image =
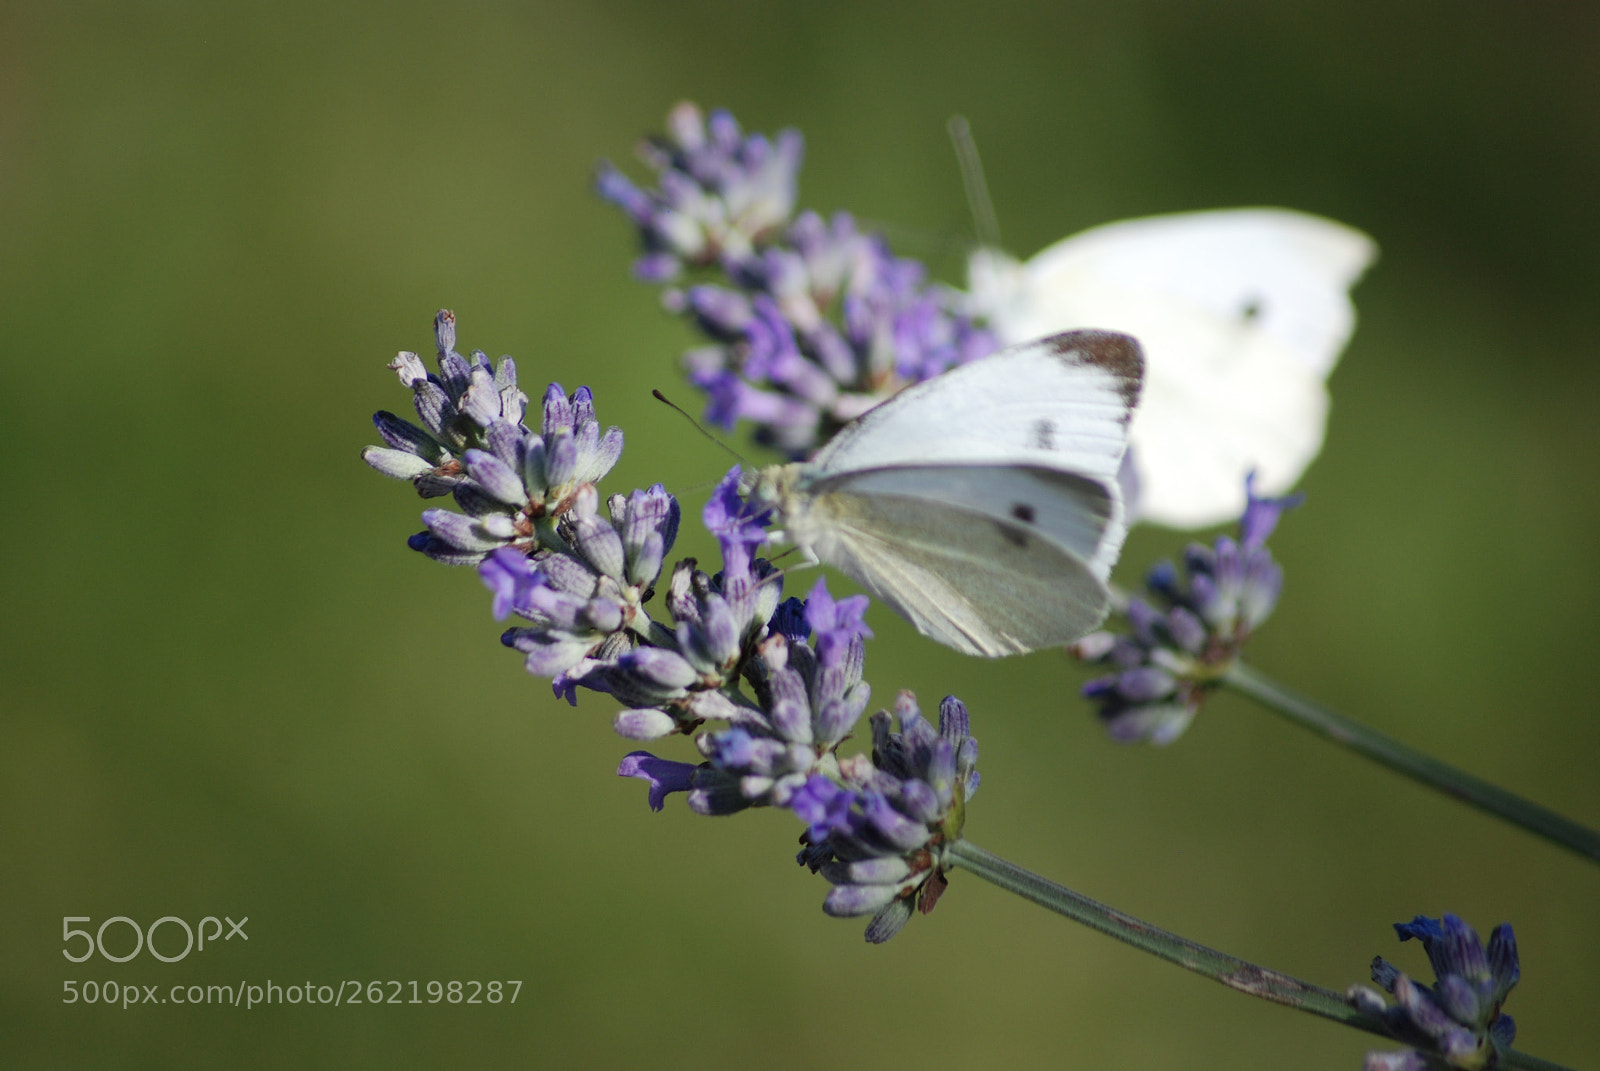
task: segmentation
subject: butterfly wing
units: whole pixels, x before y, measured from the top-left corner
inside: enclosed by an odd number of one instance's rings
[[[1126,446],[1128,422],[1139,397],[1144,358],[1138,342],[1128,336],[1105,331],[1075,331],[1033,341],[956,368],[907,388],[839,431],[804,468],[812,481],[872,469],[939,464],[1033,465],[1070,472],[1103,482],[1114,482]]]
[[[908,388],[840,431],[809,463],[791,470],[793,484],[780,493],[783,524],[790,538],[851,576],[934,639],[969,653],[999,656],[1070,642],[1101,621],[1107,605],[1105,579],[1127,533],[1116,475],[1126,448],[1127,425],[1139,395],[1144,363],[1138,342],[1122,334],[1081,330],[1021,345]]]
[[[1121,505],[1114,487],[1058,470],[1021,466],[949,465],[904,467],[854,472],[817,482],[806,504],[813,532],[809,544],[818,557],[842,570],[936,641],[970,654],[997,657],[1068,644],[1101,623],[1110,600],[1105,580],[1122,540]]]
[[[1347,291],[1376,254],[1367,236],[1329,220],[1279,209],[1245,209],[1155,217],[1112,224],[1069,237],[1022,266],[988,250],[975,255],[972,266],[974,299],[1006,341],[1087,324],[1129,331],[1145,345],[1147,365],[1144,399],[1130,430],[1131,453],[1141,483],[1140,513],[1148,519],[1181,527],[1195,527],[1235,517],[1243,505],[1243,475],[1254,468],[1263,493],[1279,493],[1293,484],[1320,448],[1328,401],[1323,383],[1355,324]]]

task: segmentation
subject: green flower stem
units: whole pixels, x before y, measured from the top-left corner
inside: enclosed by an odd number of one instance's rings
[[[1021,868],[965,840],[957,840],[946,847],[946,860],[1041,906],[1238,991],[1330,1019],[1385,1038],[1391,1038],[1382,1021],[1351,1006],[1341,994],[1250,963],[1167,932]],[[1500,1053],[1500,1066],[1525,1071],[1568,1071],[1562,1066],[1505,1048]]]
[[[1236,663],[1219,679],[1292,721],[1420,783],[1439,790],[1579,854],[1600,864],[1600,833],[1400,743],[1284,687],[1247,665]]]
[[[1301,1009],[1387,1038],[1383,1022],[1352,1007],[1341,994],[1241,960],[1167,932],[1017,866],[963,839],[949,845],[946,855],[956,863],[991,882],[1037,904],[1175,964],[1253,996]]]

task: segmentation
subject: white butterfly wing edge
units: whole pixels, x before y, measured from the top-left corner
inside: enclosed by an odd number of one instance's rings
[[[1284,209],[1254,208],[1149,217],[1101,226],[1056,243],[1024,265],[990,249],[976,252],[969,267],[975,310],[987,313],[1003,341],[1085,324],[1130,331],[1144,343],[1148,363],[1144,401],[1130,431],[1131,457],[1139,478],[1141,518],[1178,527],[1195,528],[1233,518],[1243,506],[1242,476],[1255,469],[1263,494],[1288,491],[1320,449],[1328,407],[1324,381],[1353,329],[1355,316],[1347,291],[1375,256],[1376,247],[1365,234],[1330,220]]]

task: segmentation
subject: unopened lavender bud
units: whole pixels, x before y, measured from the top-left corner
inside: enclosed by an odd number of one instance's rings
[[[624,439],[622,431],[616,427],[609,427],[598,439],[587,458],[580,475],[585,479],[591,482],[597,481],[610,472],[619,459],[623,449]]]
[[[819,743],[830,746],[840,743],[859,720],[860,716],[870,699],[870,689],[864,682],[855,688],[849,701],[831,700],[824,704],[816,720],[815,731]]]
[[[820,871],[821,875],[832,884],[875,885],[898,885],[912,875],[911,866],[900,856],[885,856],[847,862],[836,862],[824,865]]]
[[[639,678],[644,683],[667,690],[685,689],[698,679],[698,674],[688,662],[675,652],[657,648],[642,648],[624,657],[619,666]]]
[[[703,772],[696,780],[696,787],[689,792],[687,799],[688,808],[694,813],[705,816],[713,816],[733,814],[748,809],[751,804],[739,780],[718,774],[706,777]]]
[[[1515,937],[1510,924],[1502,923],[1491,932],[1487,953],[1487,961],[1490,975],[1496,979],[1495,1002],[1503,1000],[1509,991],[1520,980],[1520,967]]]
[[[397,373],[401,383],[409,389],[427,380],[427,373],[425,367],[416,353],[408,351],[400,351],[388,367]]]
[[[413,454],[433,465],[439,464],[448,459],[448,455],[441,445],[429,433],[387,411],[379,411],[373,417],[376,428],[388,447]]]
[[[1427,1058],[1414,1051],[1402,1052],[1371,1052],[1365,1055],[1362,1067],[1364,1071],[1432,1071],[1433,1066]]]
[[[863,812],[867,817],[872,835],[888,848],[900,851],[908,851],[922,846],[928,840],[928,831],[925,824],[899,812],[881,794],[867,793],[863,801]]]
[[[674,281],[682,272],[682,262],[675,254],[664,252],[643,255],[634,262],[633,268],[634,276],[642,282],[659,284]]]
[[[626,563],[622,537],[611,524],[592,514],[580,514],[574,518],[572,536],[576,552],[599,574],[622,580]]]
[[[493,454],[479,450],[466,450],[463,459],[468,474],[485,492],[506,505],[519,507],[527,502],[528,494],[518,474]]]
[[[555,483],[550,480],[546,464],[546,451],[545,440],[541,437],[532,437],[526,443],[523,454],[522,467],[522,475],[525,486],[532,488],[547,488]]]
[[[1109,655],[1118,641],[1118,636],[1109,632],[1102,631],[1089,634],[1074,642],[1069,648],[1073,655],[1083,661],[1097,662]]]
[[[456,344],[456,319],[454,313],[447,309],[441,309],[435,316],[435,337],[437,350],[440,356],[444,356],[454,352]]]
[[[1167,630],[1174,643],[1184,652],[1191,655],[1198,655],[1203,651],[1208,637],[1205,625],[1196,614],[1181,605],[1173,609],[1167,614],[1166,621]]]
[[[488,513],[478,518],[478,524],[482,533],[502,546],[512,540],[518,533],[515,525],[511,518],[499,513]]]
[[[1382,995],[1375,990],[1356,983],[1348,988],[1345,995],[1347,1003],[1368,1015],[1382,1016],[1386,1010],[1387,1004]]]
[[[708,285],[701,285],[689,289],[682,297],[683,308],[695,318],[700,328],[713,338],[726,342],[739,341],[755,316],[750,299],[735,291]]]
[[[1475,1022],[1480,1016],[1480,1000],[1474,987],[1464,977],[1452,974],[1439,979],[1435,986],[1435,993],[1441,1007],[1452,1019],[1464,1022]]]
[[[571,434],[558,433],[552,434],[547,433],[545,465],[549,487],[558,487],[570,483],[576,474],[579,455],[577,443]]]
[[[1116,689],[1123,699],[1133,703],[1144,703],[1171,695],[1176,690],[1176,682],[1170,673],[1154,667],[1146,667],[1125,672],[1116,677]]]
[[[413,453],[395,449],[368,447],[362,453],[363,459],[374,469],[384,475],[394,478],[411,480],[433,471],[434,465]]]
[[[613,729],[619,735],[627,739],[646,741],[661,739],[677,731],[677,722],[663,710],[652,708],[639,708],[620,711],[613,720]]]
[[[597,422],[596,413],[591,389],[586,386],[580,386],[573,394],[571,399],[572,419],[572,425],[575,431],[587,426],[596,426]]]
[[[612,633],[621,628],[624,622],[623,608],[614,600],[601,598],[589,600],[577,622],[581,628],[598,633]]]
[[[740,631],[738,621],[725,599],[716,595],[709,595],[705,599],[699,624],[681,623],[678,632],[679,644],[686,654],[708,671],[715,672],[731,664],[740,652]]]
[[[934,788],[927,783],[919,780],[905,781],[898,805],[909,817],[921,823],[925,826],[937,822],[944,812],[944,806]],[[954,771],[953,755],[944,765],[946,769],[944,775],[946,779]],[[946,746],[945,750],[948,754],[951,750]]]
[[[853,917],[876,912],[895,899],[899,892],[898,885],[875,884],[841,885],[831,890],[824,900],[823,911],[833,917]]]
[[[913,913],[913,899],[908,895],[891,901],[875,915],[864,932],[864,938],[868,943],[877,944],[885,943],[897,934],[909,921]]]
[[[413,384],[413,404],[424,426],[445,445],[453,449],[460,447],[465,440],[454,424],[458,413],[457,408],[443,388],[429,381],[423,381]]]
[[[959,746],[970,738],[970,716],[966,705],[954,695],[948,695],[941,701],[939,709],[940,713],[939,732],[941,737],[955,745]]]
[[[458,551],[485,553],[503,544],[501,539],[485,531],[480,523],[472,518],[443,509],[429,509],[422,514],[423,522],[434,536]]]
[[[546,436],[550,436],[562,430],[572,432],[574,424],[574,411],[572,402],[558,383],[552,383],[547,387],[542,404],[542,420],[541,433]]]

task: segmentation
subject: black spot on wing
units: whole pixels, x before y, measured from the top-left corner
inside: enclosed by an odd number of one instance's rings
[[[1044,451],[1051,451],[1055,449],[1055,435],[1056,429],[1054,421],[1047,419],[1041,419],[1036,422],[1032,430],[1032,441],[1035,448]]]
[[[1130,415],[1139,399],[1144,369],[1143,349],[1135,338],[1121,333],[1097,330],[1078,330],[1058,334],[1041,340],[1041,344],[1063,360],[1077,364],[1086,364],[1106,370],[1114,376]]]
[[[1030,505],[1023,503],[1015,503],[1011,508],[1010,512],[1013,517],[1022,522],[1031,524],[1035,521],[1036,515],[1035,509]]]
[[[1247,324],[1259,320],[1264,311],[1264,302],[1260,297],[1252,296],[1246,300],[1239,312],[1240,319]]]

